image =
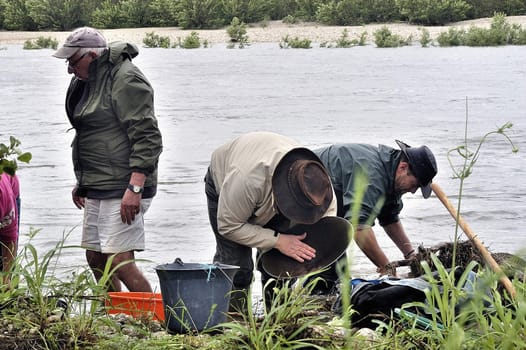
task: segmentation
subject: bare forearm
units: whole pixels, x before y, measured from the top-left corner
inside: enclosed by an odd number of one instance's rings
[[[409,239],[404,230],[403,226],[400,221],[384,226],[384,230],[391,239],[402,253],[405,258],[409,257],[414,251],[412,244]]]
[[[133,185],[137,185],[138,186],[143,187],[145,182],[146,176],[145,174],[138,172],[132,172],[131,177],[129,183]]]
[[[380,247],[376,239],[374,232],[371,228],[366,228],[362,229],[359,229],[356,231],[355,240],[358,246],[371,261],[378,267],[382,267],[389,263],[388,258]]]

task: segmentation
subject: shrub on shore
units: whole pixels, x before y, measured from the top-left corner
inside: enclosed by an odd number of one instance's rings
[[[189,35],[185,37],[181,43],[180,42],[179,46],[186,49],[193,49],[198,48],[202,45],[201,44],[198,32],[192,31]]]
[[[145,38],[143,38],[143,43],[145,47],[152,48],[176,48],[178,47],[186,49],[192,49],[201,47],[201,43],[199,35],[196,31],[192,31],[191,33],[182,39],[178,37],[176,42],[172,43],[171,39],[167,36],[159,36],[153,32],[147,33]],[[204,48],[208,46],[208,42],[204,40],[203,44]]]
[[[333,42],[324,42],[320,43],[320,47],[331,48],[350,48],[356,46],[366,46],[368,34],[366,30],[360,34],[358,38],[352,38],[354,39],[349,38],[349,31],[345,28],[342,32],[341,36]]]
[[[170,38],[166,36],[160,36],[156,34],[153,32],[147,32],[145,38],[143,38],[143,43],[145,47],[154,48],[169,48],[171,44],[170,42]]]
[[[451,28],[448,31],[440,33],[436,40],[440,46],[489,46],[512,45],[526,45],[526,30],[519,25],[512,25],[507,22],[504,14],[500,13],[494,15],[490,28],[481,28],[472,26],[467,30]]]
[[[402,36],[392,33],[387,26],[384,26],[374,32],[375,43],[378,48],[390,48],[410,45],[412,38],[411,36],[404,38]]]
[[[57,49],[58,45],[58,40],[54,39],[50,37],[46,38],[42,36],[34,40],[28,40],[24,42],[23,49],[42,49],[49,48],[55,50]]]
[[[306,38],[302,39],[298,37],[291,38],[288,34],[286,36],[282,38],[279,44],[279,47],[283,49],[293,48],[294,49],[308,49],[312,48],[311,44],[312,42],[311,40]]]
[[[237,17],[234,17],[230,25],[226,30],[230,38],[230,42],[228,46],[230,48],[234,48],[237,43],[239,48],[244,48],[244,46],[248,45],[248,39],[246,27],[245,23],[240,21]]]
[[[429,31],[425,28],[421,28],[421,35],[420,40],[419,40],[422,47],[427,47],[434,42],[433,41],[431,38]]]

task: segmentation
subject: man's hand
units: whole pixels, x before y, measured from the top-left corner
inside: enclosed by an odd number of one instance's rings
[[[126,190],[122,199],[121,204],[120,213],[122,222],[131,225],[132,221],[135,220],[135,216],[140,212],[140,201],[143,196],[139,193],[134,193],[130,190]]]
[[[278,249],[281,253],[294,259],[300,262],[304,262],[306,260],[310,260],[314,258],[316,253],[315,249],[304,243],[301,241],[306,238],[307,233],[300,235],[280,234],[277,242],[274,248]]]
[[[78,187],[78,185],[75,185],[72,191],[72,198],[73,202],[78,209],[80,209],[84,208],[85,204],[85,199],[84,197],[80,197],[77,193]]]
[[[397,273],[395,264],[394,264],[389,263],[385,265],[377,268],[377,272],[381,274],[382,275],[386,275],[392,277],[397,277]]]
[[[123,223],[131,224],[135,217],[140,211],[140,202],[142,197],[142,193],[135,193],[127,189],[124,194],[121,203],[120,213],[121,217]],[[129,183],[140,187],[144,187],[146,176],[145,174],[138,172],[132,172]]]

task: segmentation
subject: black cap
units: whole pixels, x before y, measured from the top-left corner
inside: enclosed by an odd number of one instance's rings
[[[419,181],[420,183],[421,191],[424,198],[428,198],[432,192],[431,185],[433,177],[437,174],[437,167],[435,158],[430,149],[426,146],[412,147],[397,139],[396,142],[408,160],[411,170]]]

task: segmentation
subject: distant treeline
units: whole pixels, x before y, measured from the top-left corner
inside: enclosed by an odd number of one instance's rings
[[[452,22],[493,16],[496,11],[509,16],[526,14],[526,0],[0,0],[0,29],[11,30],[67,30],[86,25],[93,26],[101,29],[143,27],[180,27],[187,29],[219,28],[228,25],[235,16],[245,23],[252,23],[271,20],[283,20],[289,23],[301,21],[312,21],[330,25],[360,25],[370,23],[405,22],[421,25],[442,25]]]

